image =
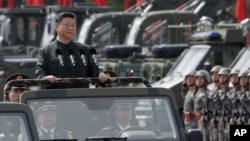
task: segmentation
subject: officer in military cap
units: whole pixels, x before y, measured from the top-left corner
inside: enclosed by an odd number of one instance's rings
[[[41,140],[59,139],[72,139],[72,132],[57,128],[56,126],[57,122],[57,116],[58,108],[54,105],[50,103],[46,103],[48,104],[42,106],[37,109],[38,130],[38,134]]]
[[[6,101],[15,102],[19,102],[20,97],[21,93],[22,93],[27,90],[28,90],[28,86],[25,84],[19,84],[11,85],[7,84],[9,81],[14,80],[28,79],[30,78],[26,75],[22,73],[16,73],[11,75],[6,79],[4,89],[4,100]]]
[[[115,118],[115,120],[109,126],[102,129],[101,130],[97,135],[98,136],[109,136],[116,137],[121,131],[130,127],[138,124],[132,123],[133,117],[133,107],[134,107],[132,102],[125,100],[115,100],[113,104],[112,109],[111,109],[113,114]]]

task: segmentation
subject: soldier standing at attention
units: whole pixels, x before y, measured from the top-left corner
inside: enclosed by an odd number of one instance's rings
[[[218,74],[219,70],[223,67],[219,65],[217,65],[213,67],[210,72],[211,76],[212,86],[212,88],[210,89],[212,93],[217,91],[217,90],[219,87],[219,78]]]
[[[108,76],[101,72],[99,73],[98,63],[96,59],[97,58],[92,55],[96,53],[93,51],[91,52],[90,48],[77,42],[73,41],[73,38],[76,32],[76,22],[77,20],[75,14],[70,12],[63,12],[57,15],[55,20],[56,24],[55,23],[55,28],[57,32],[57,38],[52,42],[46,46],[39,49],[37,65],[35,73],[35,78],[40,79],[45,79],[49,81],[52,85],[45,87],[48,88],[77,88],[90,87],[86,82],[86,84],[80,83],[75,83],[71,85],[68,84],[64,85],[55,83],[58,78],[65,78],[88,77],[99,77],[99,81],[102,83],[108,80]]]
[[[194,105],[194,101],[195,85],[195,71],[191,71],[190,73],[186,74],[184,81],[184,85],[186,85],[187,89],[187,93],[185,94],[183,107],[183,111],[182,116],[183,114],[183,119],[185,127],[185,130],[188,134],[189,129],[193,129],[197,128],[197,125],[194,119],[193,115]]]
[[[245,116],[245,112],[247,112],[246,109],[247,108],[245,104],[245,100],[247,100],[247,93],[249,93],[249,88],[248,75],[249,71],[247,70],[241,70],[239,74],[240,89],[237,93],[237,103],[236,101],[235,106],[237,110],[238,115],[237,122],[236,124],[239,125],[245,124],[246,122]]]
[[[230,80],[230,70],[229,70],[226,68],[221,68],[218,74],[219,74],[220,89],[219,90],[217,94],[219,99],[217,104],[216,104],[218,107],[218,111],[220,111],[220,117],[218,125],[218,133],[219,141],[228,141],[229,139],[229,123],[227,119],[228,116],[230,115],[233,108],[232,107],[230,99],[229,100],[230,94],[229,82]]]
[[[205,70],[198,70],[196,74],[196,80],[197,92],[195,93],[194,100],[194,113],[195,119],[197,123],[199,130],[200,128],[203,134],[203,141],[209,141],[208,121],[207,104],[209,90],[207,89],[207,85],[211,82],[209,73]]]
[[[230,73],[230,80],[231,84],[232,84],[230,88],[231,88],[231,93],[238,91],[240,87],[239,83],[239,79],[238,75],[240,71],[239,69],[232,69]]]

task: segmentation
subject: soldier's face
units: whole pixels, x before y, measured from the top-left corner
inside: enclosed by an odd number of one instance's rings
[[[221,75],[220,74],[219,79],[220,84],[225,84],[227,81],[228,77],[225,75]]]
[[[39,121],[42,126],[46,128],[53,128],[55,126],[57,119],[57,112],[52,110],[47,110],[49,111],[44,111],[40,113],[39,117]]]
[[[205,78],[200,76],[196,78],[196,85],[197,87],[201,87],[205,85]]]
[[[25,91],[22,89],[11,89],[9,92],[9,98],[11,102],[19,102],[21,94]]]
[[[248,82],[248,78],[246,77],[240,77],[240,86],[247,86]]]
[[[219,81],[219,77],[218,72],[212,72],[211,77],[212,81],[215,82]]]
[[[63,18],[61,22],[56,24],[56,30],[60,39],[65,40],[72,40],[76,32],[76,23],[75,19],[66,17],[67,18]]]
[[[124,107],[122,108],[115,108],[114,110],[114,114],[116,118],[116,120],[120,123],[125,123],[123,124],[128,123],[132,120],[132,107]]]
[[[186,81],[187,85],[190,86],[194,85],[195,83],[195,77],[193,76],[187,76]]]
[[[237,84],[238,82],[238,75],[236,74],[232,74],[230,78],[231,83],[233,84]]]

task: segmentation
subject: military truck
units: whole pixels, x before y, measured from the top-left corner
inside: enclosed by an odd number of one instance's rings
[[[135,80],[138,82],[144,82],[149,87],[139,88],[93,88],[65,89],[52,89],[25,91],[21,97],[21,103],[28,105],[33,112],[37,127],[39,128],[40,123],[37,118],[39,109],[43,106],[48,105],[56,107],[57,121],[57,127],[72,133],[73,140],[150,140],[176,140],[191,141],[202,140],[202,135],[200,130],[194,129],[187,133],[185,133],[183,125],[175,95],[172,91],[164,88],[150,88],[150,87],[144,78],[139,79],[131,79],[131,83]],[[105,136],[97,134],[104,130],[105,131],[113,127],[109,126],[115,121],[113,113],[114,108],[119,104],[129,104],[132,109],[132,115],[130,119],[131,123],[131,126],[121,131],[117,131],[112,135],[107,132]],[[46,84],[48,83],[43,80],[13,80],[8,83],[10,84],[19,83],[23,83],[31,85],[39,83]],[[71,83],[75,80],[80,81],[80,78],[78,79],[69,79],[59,80],[55,83]],[[111,82],[117,82],[130,81],[128,78],[111,78]],[[97,78],[81,78],[85,82],[91,83],[96,82]],[[57,139],[62,139],[59,136]]]
[[[0,102],[0,114],[1,112],[0,119],[0,126],[1,130],[0,131],[0,140],[3,141],[17,141],[18,138],[18,141],[39,141],[39,139],[36,128],[35,122],[32,111],[27,105],[19,103],[14,103]]]

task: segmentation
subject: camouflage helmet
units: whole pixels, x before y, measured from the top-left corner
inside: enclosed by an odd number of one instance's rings
[[[187,76],[195,76],[196,72],[197,71],[193,70],[189,72],[185,75],[185,80]]]
[[[240,72],[240,70],[235,68],[230,71],[230,76],[234,74],[237,74],[237,76]]]
[[[218,73],[218,75],[223,75],[223,74],[229,77],[230,75],[230,70],[227,68],[224,67],[220,69]]]
[[[212,68],[210,71],[210,73],[216,72],[220,72],[218,71],[223,67],[219,65],[217,65],[213,67]]]
[[[249,71],[247,70],[243,70],[239,72],[241,73],[238,74],[238,77],[248,77]]]
[[[201,76],[199,77],[204,77],[208,84],[209,83],[211,82],[210,74],[205,70],[201,70],[197,71],[197,72],[195,76],[197,77]]]
[[[12,80],[18,80],[25,79],[29,79],[29,78],[26,74],[20,73],[15,73],[11,75],[5,80],[4,87],[4,95],[7,101],[9,101],[8,91],[11,89],[24,89],[24,90],[28,89],[28,86],[25,84],[21,84],[9,85],[8,82]]]

